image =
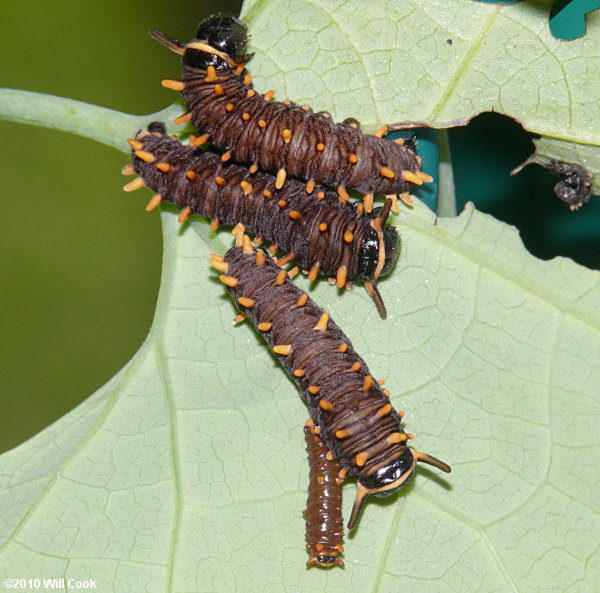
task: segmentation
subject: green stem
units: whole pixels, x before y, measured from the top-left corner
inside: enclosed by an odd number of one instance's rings
[[[438,130],[439,160],[439,189],[437,215],[441,217],[452,217],[456,216],[456,200],[452,164],[450,146],[447,129]]]
[[[4,88],[0,88],[0,119],[45,127],[73,133],[107,144],[125,152],[130,150],[125,140],[152,121],[172,122],[173,118],[180,114],[182,110],[176,103],[154,114],[139,116],[125,113],[66,98],[40,93]]]

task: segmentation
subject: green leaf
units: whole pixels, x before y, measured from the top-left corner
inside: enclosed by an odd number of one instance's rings
[[[211,250],[223,253],[230,241],[227,232],[213,238],[202,221],[178,228],[175,214],[164,211],[165,265],[155,322],[148,339],[131,364],[90,399],[36,437],[1,458],[0,471],[3,496],[0,562],[2,573],[25,577],[34,573],[97,578],[100,591],[262,591],[296,587],[333,592],[351,590],[388,591],[399,585],[418,591],[427,581],[427,591],[513,591],[552,590],[559,578],[561,591],[585,591],[586,571],[599,559],[595,534],[600,527],[597,459],[600,449],[596,428],[598,417],[600,275],[563,259],[541,262],[527,254],[513,229],[469,208],[457,218],[436,221],[423,205],[397,217],[404,245],[398,270],[380,286],[391,316],[382,322],[361,286],[342,296],[324,281],[310,294],[342,325],[376,377],[384,377],[397,409],[407,409],[406,428],[417,435],[416,446],[452,463],[454,473],[446,477],[425,469],[401,496],[368,505],[356,533],[346,539],[346,570],[305,570],[303,516],[307,475],[301,426],[308,412],[257,333],[245,324],[233,328],[234,307],[205,263]],[[344,511],[348,517],[354,486],[346,485]]]
[[[257,53],[252,62],[252,72],[258,88],[276,88],[279,99],[289,96],[318,110],[327,109],[338,120],[351,116],[358,117],[365,129],[373,131],[383,123],[422,122],[437,128],[464,124],[483,111],[496,111],[516,119],[528,130],[546,137],[571,142],[575,151],[585,147],[594,154],[589,171],[596,174],[600,172],[600,79],[600,38],[599,13],[590,14],[588,32],[583,38],[567,42],[554,38],[549,29],[547,13],[532,1],[509,6],[460,0],[449,2],[426,2],[414,0],[392,3],[370,3],[367,10],[360,0],[337,1],[293,2],[286,0],[246,0],[241,14],[252,32],[252,49]],[[551,150],[548,158],[561,158]]]
[[[152,331],[132,362],[87,401],[28,442],[0,457],[0,571],[6,578],[59,577],[97,580],[99,592],[175,591],[179,592],[328,591],[526,592],[542,590],[591,593],[600,574],[597,535],[600,525],[597,422],[600,415],[600,274],[560,258],[545,263],[527,254],[514,229],[468,207],[458,218],[438,220],[420,203],[411,211],[404,209],[395,221],[402,236],[402,254],[394,274],[379,285],[391,315],[382,322],[361,285],[343,295],[323,281],[309,292],[342,326],[377,378],[385,378],[396,409],[406,409],[405,428],[417,435],[415,446],[453,465],[449,477],[425,468],[400,495],[368,504],[356,532],[346,538],[346,570],[306,570],[303,543],[307,472],[301,428],[308,412],[259,336],[246,324],[233,327],[234,307],[206,263],[209,252],[223,253],[232,242],[228,232],[213,234],[198,220],[180,227],[172,210],[163,210],[165,245],[162,286]],[[274,35],[269,55],[281,70],[269,84],[294,98],[307,92],[305,82],[285,83],[282,71],[312,51],[309,30],[323,30],[322,42],[341,43],[317,4],[293,3],[285,15],[267,2],[250,7],[255,49],[270,38],[258,35],[259,25]],[[382,121],[398,86],[381,72],[370,95],[357,88],[352,111],[340,112],[353,54],[342,52],[332,94],[326,97],[315,74],[315,108],[334,106],[337,118],[370,108],[373,122]],[[335,23],[365,25],[364,48],[370,31],[357,9]],[[265,81],[266,54],[259,53],[257,87]],[[348,518],[354,486],[346,484],[344,512]],[[103,141],[122,146],[115,126]],[[302,11],[308,20],[299,33],[292,24]],[[452,12],[452,3],[435,6],[441,17]],[[354,6],[341,2],[334,5],[345,14]],[[420,4],[399,4],[421,14]],[[289,36],[287,50],[283,43],[284,28]],[[418,31],[405,21],[410,36]],[[105,114],[108,130],[113,114]]]

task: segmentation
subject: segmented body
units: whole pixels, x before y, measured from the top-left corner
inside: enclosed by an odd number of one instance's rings
[[[273,172],[284,170],[287,175],[336,187],[353,188],[363,193],[401,194],[410,190],[413,184],[405,179],[404,170],[416,174],[420,168],[420,160],[410,144],[399,144],[371,135],[365,135],[356,126],[333,122],[331,117],[294,104],[268,100],[253,90],[251,82],[225,63],[216,69],[216,78],[183,64],[182,82],[186,85],[182,93],[193,123],[200,132],[210,134],[210,142],[221,150],[230,151],[234,160],[249,164],[256,163],[260,169]]]
[[[290,176],[307,181],[306,191],[311,195],[315,182],[335,187],[343,200],[348,198],[347,188],[353,188],[365,194],[366,208],[370,211],[374,193],[382,193],[395,200],[398,195],[407,201],[410,187],[432,179],[420,171],[421,159],[417,156],[414,142],[399,139],[391,142],[380,137],[390,128],[384,126],[374,135],[363,135],[356,120],[350,119],[343,123],[334,123],[328,113],[314,113],[309,107],[301,107],[289,101],[272,101],[274,92],[269,90],[263,97],[253,89],[251,75],[246,73],[245,66],[252,56],[245,52],[248,39],[246,25],[238,18],[213,15],[200,23],[196,38],[185,45],[154,29],[150,31],[151,35],[182,57],[183,76],[181,81],[163,80],[163,86],[181,92],[189,112],[176,119],[176,124],[191,121],[202,134],[206,134],[217,149],[225,151],[236,161],[277,174],[281,184]]]
[[[334,565],[345,566],[339,555],[343,552],[342,539],[344,535],[343,528],[342,507],[342,485],[345,477],[339,462],[335,459],[318,433],[318,429],[310,419],[304,428],[309,467],[309,483],[307,505],[305,512],[307,550],[309,554],[308,566],[315,564],[324,567],[329,567]]]
[[[278,355],[280,363],[298,386],[309,408],[311,417],[320,430],[319,434],[342,467],[368,486],[379,480],[382,470],[391,464],[398,463],[411,469],[414,465],[412,455],[406,445],[407,436],[400,426],[401,417],[390,404],[388,396],[370,374],[365,362],[353,349],[349,340],[337,325],[263,253],[253,248],[245,236],[243,246],[236,246],[229,250],[222,261],[213,261],[213,265],[223,272],[221,279],[228,286],[239,308],[250,318],[271,348]]]
[[[362,204],[341,203],[337,195],[318,186],[315,190],[320,199],[308,197],[301,182],[290,180],[280,189],[276,189],[276,177],[267,173],[259,172],[252,174],[245,167],[224,162],[220,156],[182,143],[177,139],[166,135],[162,124],[156,123],[138,134],[135,140],[130,141],[133,146],[132,163],[134,169],[146,186],[158,193],[151,202],[152,207],[164,200],[185,208],[183,218],[193,213],[213,219],[213,229],[219,224],[235,226],[276,244],[278,249],[287,254],[283,262],[293,261],[309,272],[309,279],[315,279],[318,273],[336,278],[339,288],[356,279],[364,281],[371,279],[378,260],[377,249],[371,259],[371,272],[361,257],[361,246],[365,238],[372,237],[377,244],[377,234],[373,227],[373,220],[363,215]],[[385,234],[392,233],[397,241],[393,227],[385,227]],[[387,256],[392,257],[393,246],[389,246]],[[126,189],[133,184],[135,189],[142,182],[134,181]],[[382,240],[378,248],[383,249]]]

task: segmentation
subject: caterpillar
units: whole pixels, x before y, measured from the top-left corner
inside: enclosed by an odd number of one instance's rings
[[[398,254],[398,235],[394,227],[385,224],[391,203],[376,214],[365,215],[362,203],[340,203],[335,193],[317,186],[317,200],[307,196],[302,183],[292,179],[278,190],[275,176],[260,171],[252,175],[246,167],[224,162],[221,156],[182,143],[176,138],[167,136],[164,124],[156,121],[129,141],[132,148],[132,164],[123,169],[124,173],[137,173],[140,177],[127,184],[124,189],[133,190],[145,185],[157,192],[146,207],[151,210],[164,200],[183,207],[179,220],[184,222],[193,212],[212,219],[211,228],[215,229],[221,224],[235,227],[237,232],[241,229],[273,243],[275,249],[287,253],[280,261],[279,266],[294,261],[308,272],[309,279],[313,280],[320,274],[334,278],[340,289],[354,280],[362,281],[373,298],[381,316],[385,318],[386,310],[377,287],[377,280],[391,271]]]
[[[554,159],[550,159],[549,163],[544,167],[559,178],[554,188],[555,195],[568,205],[572,211],[578,210],[583,204],[588,202],[592,194],[592,189],[593,175],[582,166],[576,163],[566,163]]]
[[[592,194],[592,185],[594,180],[594,176],[580,164],[563,162],[555,159],[550,159],[547,163],[536,160],[536,153],[534,153],[509,173],[514,176],[521,171],[524,167],[530,164],[537,164],[542,166],[554,175],[558,177],[558,181],[554,186],[554,194],[567,205],[568,205],[571,211],[575,211],[582,207],[583,204],[588,202]]]
[[[207,18],[200,23],[196,38],[185,45],[155,29],[149,30],[152,36],[167,47],[182,56],[183,80],[163,80],[163,86],[182,93],[188,112],[176,119],[176,124],[190,121],[217,148],[236,161],[277,174],[277,188],[282,187],[287,177],[292,176],[306,181],[306,192],[313,195],[315,182],[335,187],[342,201],[348,201],[347,187],[365,194],[365,208],[370,212],[374,193],[384,194],[393,200],[393,210],[397,211],[397,195],[410,203],[409,190],[412,184],[421,185],[425,181],[433,181],[430,176],[420,171],[421,161],[413,141],[401,139],[387,141],[382,138],[390,126],[383,126],[373,135],[364,135],[355,119],[335,124],[328,113],[317,113],[287,101],[282,102],[272,101],[273,90],[262,96],[253,89],[251,75],[245,73],[244,65],[253,55],[245,53],[248,36],[246,25],[238,18],[215,15]]]
[[[304,513],[307,525],[306,537],[309,556],[306,566],[317,565],[323,567],[331,567],[336,565],[344,568],[344,562],[339,556],[344,549],[341,543],[343,536],[343,522],[341,506],[342,502],[342,486],[345,475],[338,460],[334,458],[319,435],[313,421],[309,419],[304,428],[305,438],[309,464],[309,483],[307,507]]]
[[[321,437],[344,471],[357,479],[357,492],[348,526],[351,530],[356,524],[365,501],[370,494],[385,496],[396,491],[413,476],[417,462],[424,462],[447,472],[451,471],[448,465],[429,455],[407,447],[407,439],[414,437],[400,427],[402,415],[394,410],[389,400],[389,392],[382,391],[379,382],[374,380],[364,361],[353,349],[349,340],[335,323],[261,250],[256,251],[245,234],[241,233],[236,236],[236,244],[223,256],[211,255],[210,262],[221,274],[219,278],[228,288],[239,309],[250,319],[300,390]]]

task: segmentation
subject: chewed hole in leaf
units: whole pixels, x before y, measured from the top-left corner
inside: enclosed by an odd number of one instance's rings
[[[582,264],[595,269],[600,269],[600,238],[594,221],[600,216],[600,200],[591,199],[581,210],[586,216],[578,216],[556,197],[554,188],[558,178],[542,167],[533,165],[526,167],[514,177],[509,172],[530,156],[535,150],[531,135],[512,119],[495,113],[484,113],[472,120],[467,126],[449,130],[457,195],[458,212],[470,201],[474,202],[477,208],[517,227],[526,246],[531,253],[543,259],[548,259],[559,255],[569,257]]]

